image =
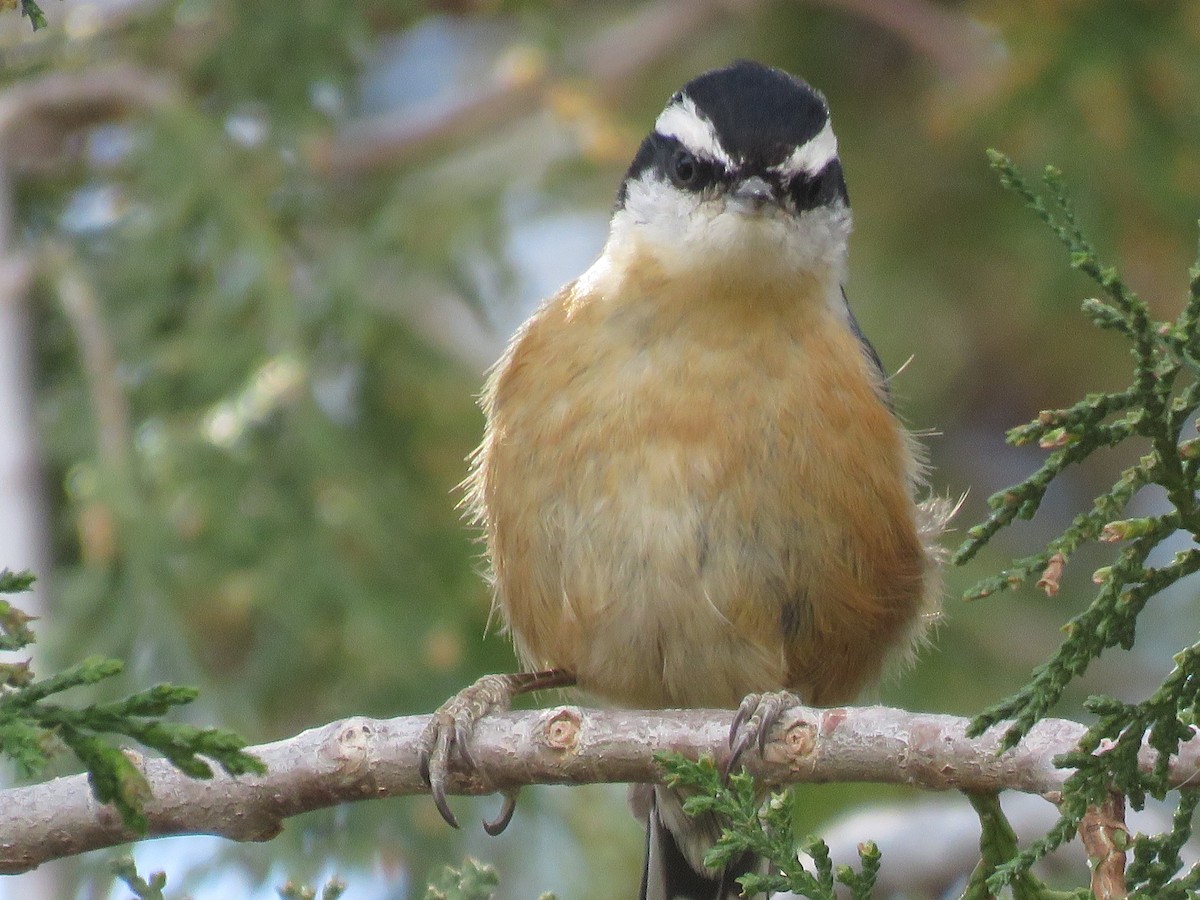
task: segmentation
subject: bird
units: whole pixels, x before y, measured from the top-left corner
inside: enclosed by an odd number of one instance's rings
[[[768,731],[789,699],[821,707],[851,702],[879,679],[889,661],[909,656],[938,613],[938,535],[948,514],[942,502],[919,500],[927,482],[924,451],[896,412],[888,374],[850,309],[845,290],[851,219],[849,198],[826,98],[808,83],[778,68],[741,59],[693,78],[670,98],[639,147],[619,187],[604,248],[592,267],[541,304],[516,332],[488,376],[481,400],[487,423],[464,485],[464,506],[482,531],[497,613],[522,662],[522,672],[487,677],[441,707],[422,737],[422,770],[447,821],[455,822],[444,800],[446,770],[455,757],[471,764],[467,747],[474,721],[524,691],[571,685],[621,708],[737,708],[731,740],[735,756]],[[761,871],[762,862],[748,855],[719,871],[703,864],[722,823],[685,815],[675,788],[635,786],[632,803],[648,824],[640,900],[722,900],[739,895],[738,875]],[[510,804],[489,830],[502,828],[513,810]]]

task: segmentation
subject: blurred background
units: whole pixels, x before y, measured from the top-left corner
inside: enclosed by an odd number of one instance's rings
[[[1087,0],[1050,4],[979,0],[649,0],[645,2],[324,0],[45,0],[49,27],[36,33],[12,11],[0,20],[0,564],[38,572],[39,672],[100,652],[127,660],[124,693],[167,678],[202,688],[191,717],[265,742],[350,714],[385,716],[426,712],[479,675],[516,666],[505,639],[484,633],[489,605],[472,536],[459,520],[456,489],[482,425],[474,400],[485,369],[536,302],[585,269],[599,251],[623,168],[668,96],[693,75],[743,55],[786,68],[824,90],[832,108],[855,213],[849,298],[894,379],[899,409],[911,427],[928,433],[933,491],[966,498],[958,531],[982,517],[985,497],[1035,468],[1043,451],[1005,447],[1003,430],[1086,392],[1126,385],[1130,358],[1119,338],[1090,328],[1077,305],[1093,292],[1052,238],[987,169],[985,147],[1002,148],[1033,174],[1050,161],[1065,169],[1088,231],[1160,316],[1174,316],[1185,294],[1200,201],[1200,3]],[[243,846],[200,837],[139,846],[141,870],[166,869],[176,897],[268,897],[288,877],[315,882],[336,871],[349,881],[348,899],[419,897],[429,874],[469,853],[501,868],[503,897],[624,898],[636,890],[643,838],[617,787],[527,789],[504,837],[445,827],[427,797],[382,801],[298,818],[269,846]],[[965,605],[959,598],[967,586],[1055,534],[1130,462],[1123,449],[1058,482],[1038,518],[1006,534],[967,569],[949,572],[944,624],[913,670],[883,685],[875,699],[909,708],[969,715],[1010,692],[1056,647],[1059,626],[1088,602],[1104,552],[1074,556],[1055,599],[1030,589]],[[840,816],[874,810],[844,846],[894,829],[927,845],[935,822],[962,834],[965,803],[870,785],[803,789],[797,809],[803,831],[846,829]],[[1200,628],[1192,591],[1178,590],[1149,609],[1135,651],[1101,662],[1059,712],[1077,719],[1084,692],[1140,697],[1170,669],[1169,655]],[[101,853],[0,882],[0,898],[117,897]],[[918,855],[901,843],[883,858],[895,896],[939,896],[956,876],[946,856],[906,867]],[[496,798],[453,803],[467,824],[498,809]],[[1162,498],[1138,495],[1147,512]]]

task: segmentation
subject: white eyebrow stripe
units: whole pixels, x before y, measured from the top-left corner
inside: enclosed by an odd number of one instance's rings
[[[828,117],[821,131],[803,145],[799,147],[783,162],[771,167],[771,171],[790,176],[801,174],[816,175],[837,157],[837,140],[832,130],[831,122]]]
[[[655,124],[655,131],[662,136],[676,138],[688,151],[728,166],[732,166],[732,160],[721,144],[713,124],[697,109],[693,100],[685,94],[680,100],[667,106],[659,116]]]

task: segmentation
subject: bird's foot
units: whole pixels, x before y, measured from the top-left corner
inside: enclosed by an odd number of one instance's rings
[[[729,737],[730,755],[722,773],[725,779],[732,773],[743,754],[753,744],[757,744],[760,755],[764,752],[770,733],[778,721],[783,711],[802,702],[797,695],[784,691],[757,694],[753,693],[746,696],[737,710],[730,729]]]
[[[514,698],[520,694],[546,688],[571,686],[575,678],[563,670],[555,669],[541,672],[486,675],[449,699],[437,709],[419,739],[419,763],[421,777],[429,787],[436,806],[445,821],[457,829],[459,824],[446,800],[446,783],[451,766],[457,763],[469,769],[478,768],[468,749],[469,738],[477,723],[490,713],[509,709]],[[515,810],[517,790],[504,791],[505,801],[500,814],[495,820],[483,822],[488,834],[497,835],[505,829]]]

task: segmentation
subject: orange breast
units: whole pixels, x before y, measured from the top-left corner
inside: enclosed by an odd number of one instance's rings
[[[617,285],[592,279],[586,291],[569,288],[544,306],[518,335],[493,374],[484,400],[490,422],[469,483],[470,500],[485,527],[499,610],[526,665],[572,669],[583,688],[628,706],[733,706],[750,690],[793,688],[815,703],[847,702],[877,675],[887,653],[911,634],[924,589],[924,555],[916,533],[912,495],[915,467],[908,438],[880,397],[876,377],[842,316],[810,287],[782,298],[759,292],[717,299],[685,284],[668,289],[652,279]]]

